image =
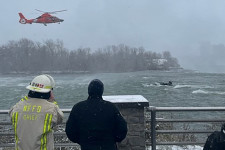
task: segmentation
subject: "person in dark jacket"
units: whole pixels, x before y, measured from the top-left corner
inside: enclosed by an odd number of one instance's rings
[[[127,124],[122,116],[119,111],[113,103],[103,100],[102,95],[103,95],[104,87],[103,83],[99,79],[95,79],[90,82],[88,88],[88,92],[89,96],[87,100],[78,103],[74,105],[72,109],[69,117],[67,121],[65,130],[68,137],[72,142],[77,143],[81,146],[81,150],[117,150],[116,142],[121,142],[126,137],[127,131]]]
[[[221,128],[221,131],[215,131],[208,137],[203,149],[204,150],[225,150],[225,123],[224,123]]]

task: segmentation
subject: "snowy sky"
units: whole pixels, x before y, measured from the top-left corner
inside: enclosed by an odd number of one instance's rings
[[[177,57],[179,62],[184,68],[215,72],[225,72],[225,60],[216,60],[210,57],[212,52],[215,55],[221,55],[221,53],[213,52],[213,48],[208,48],[207,55],[204,56],[205,62],[200,55],[205,50],[202,50],[203,45],[215,46],[220,44],[220,50],[225,51],[224,45],[225,45],[225,0],[16,0],[1,0],[0,11],[1,22],[0,35],[0,44],[5,44],[10,40],[18,40],[22,38],[27,38],[35,41],[41,42],[48,39],[59,39],[63,41],[66,48],[71,49],[75,49],[81,47],[89,47],[93,49],[101,48],[110,45],[117,45],[122,43],[132,47],[143,47],[147,50],[156,51],[154,52],[170,51],[173,56]],[[37,9],[42,10],[47,12],[66,9],[68,10],[54,15],[66,21],[60,24],[50,24],[46,26],[40,24],[24,25],[19,23],[19,18],[18,13],[22,12],[27,19],[35,18],[42,14],[34,10]],[[209,62],[205,61],[209,59]]]

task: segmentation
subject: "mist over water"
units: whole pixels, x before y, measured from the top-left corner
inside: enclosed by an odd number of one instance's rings
[[[177,57],[180,64],[183,68],[187,69],[198,70],[199,72],[214,73],[225,73],[225,45],[220,43],[200,42],[202,43],[198,43],[195,47],[188,47],[188,46],[179,48],[182,50],[179,52],[175,52],[171,53],[176,56],[174,57]],[[172,48],[171,51],[173,51]],[[185,53],[183,52],[184,50],[185,52]]]

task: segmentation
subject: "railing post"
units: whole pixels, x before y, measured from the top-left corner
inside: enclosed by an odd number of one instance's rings
[[[151,140],[152,150],[156,150],[156,107],[152,106],[150,107],[151,111]]]

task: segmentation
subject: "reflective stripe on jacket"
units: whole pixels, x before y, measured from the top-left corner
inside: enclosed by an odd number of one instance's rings
[[[20,101],[10,109],[9,113],[11,118],[15,133],[15,149],[18,150],[53,150],[54,146],[53,127],[62,122],[63,117],[63,113],[62,112],[56,104],[46,101],[48,100],[33,98],[28,98]]]

